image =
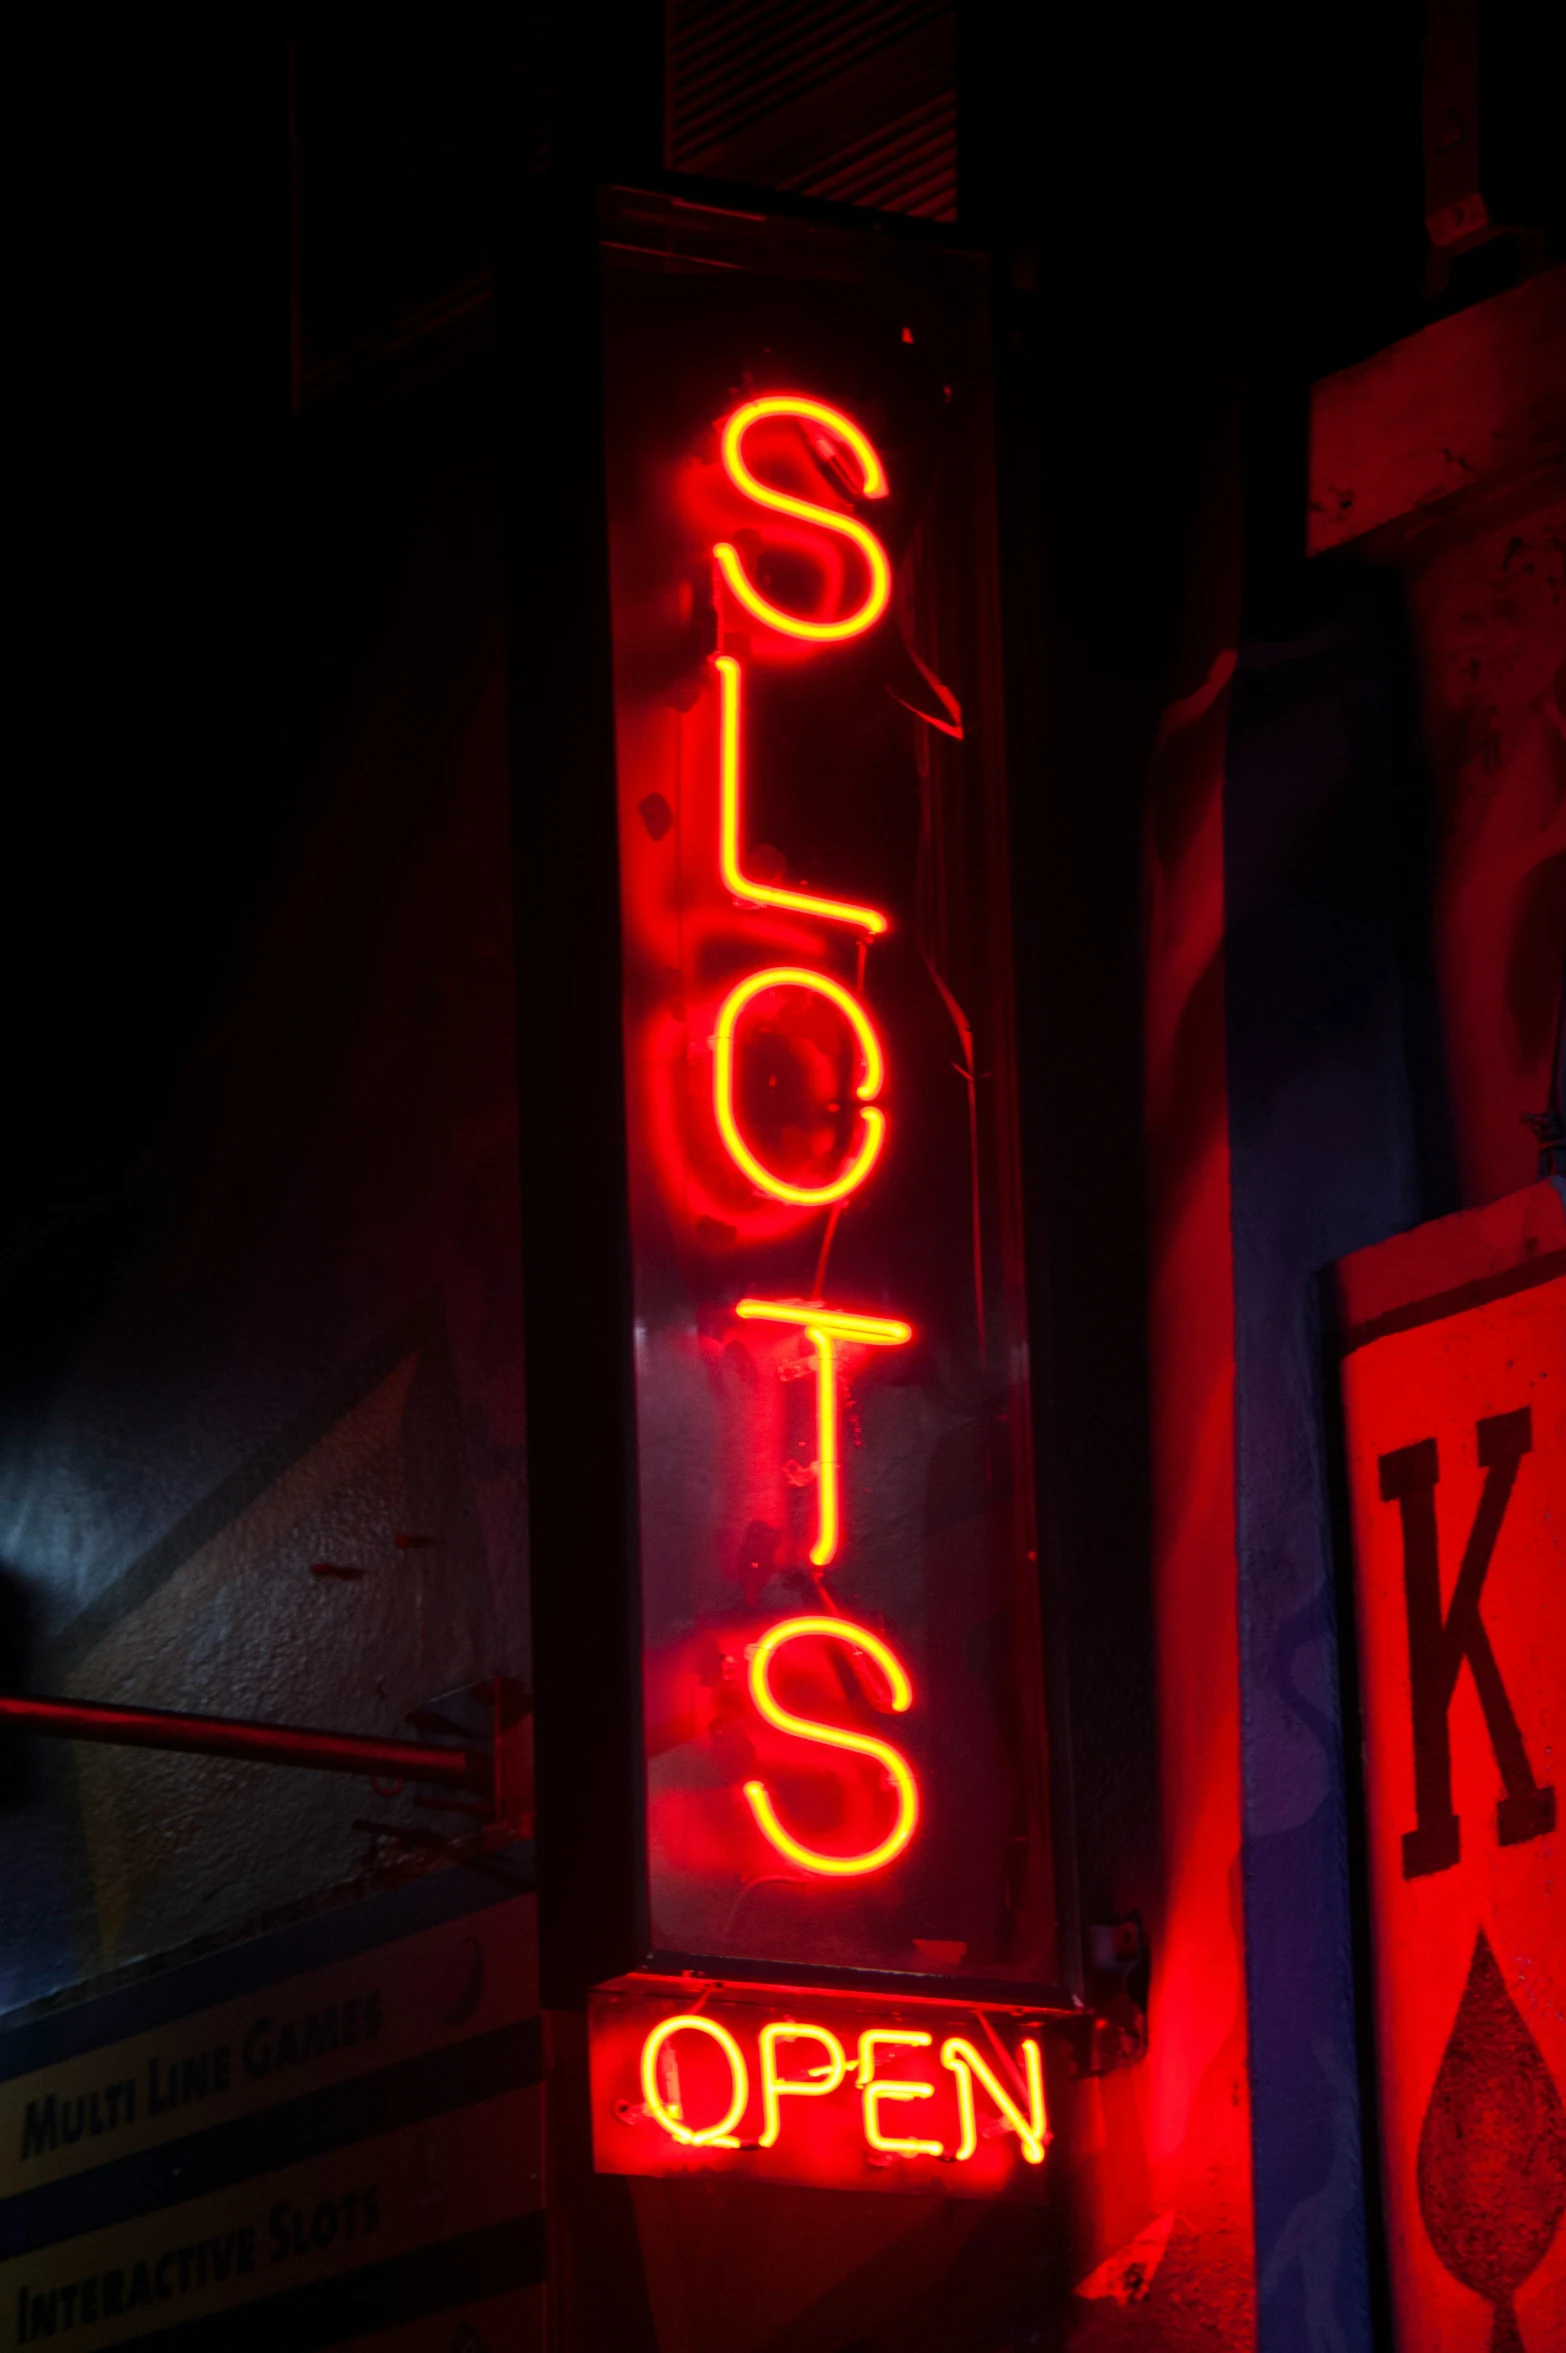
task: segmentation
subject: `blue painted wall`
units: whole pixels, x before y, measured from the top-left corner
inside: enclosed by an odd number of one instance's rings
[[[1233,693],[1226,771],[1227,1004],[1237,1361],[1237,1487],[1244,1780],[1244,1859],[1259,2297],[1263,2353],[1373,2353],[1373,2303],[1356,2033],[1349,1838],[1318,1273],[1333,1260],[1451,1205],[1432,1199],[1419,1056],[1421,843],[1395,597],[1345,575],[1298,634],[1243,643]]]

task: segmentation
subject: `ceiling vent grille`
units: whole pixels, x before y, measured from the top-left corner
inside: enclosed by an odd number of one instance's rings
[[[673,0],[669,62],[669,162],[677,169],[946,221],[956,218],[955,9],[936,0]]]

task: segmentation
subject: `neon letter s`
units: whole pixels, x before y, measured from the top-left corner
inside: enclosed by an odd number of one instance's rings
[[[786,611],[765,599],[746,575],[734,545],[721,541],[712,553],[731,594],[754,619],[785,635],[814,643],[839,643],[865,632],[881,618],[890,600],[890,565],[879,539],[854,518],[816,501],[805,500],[759,480],[746,462],[743,445],[750,427],[768,418],[793,418],[812,425],[848,450],[860,473],[863,497],[871,499],[887,496],[886,475],[874,447],[858,427],[841,412],[811,398],[777,394],[749,401],[730,414],[722,428],[721,461],[732,484],[755,503],[843,538],[854,547],[869,571],[866,595],[858,607],[839,620],[812,620]]]
[[[857,1876],[880,1870],[905,1849],[917,1829],[919,1806],[917,1782],[904,1757],[886,1741],[798,1716],[781,1706],[771,1691],[769,1673],[773,1658],[784,1645],[806,1636],[841,1641],[869,1655],[887,1683],[892,1711],[903,1712],[912,1704],[911,1683],[898,1657],[880,1637],[849,1620],[828,1616],[806,1616],[776,1623],[756,1644],[750,1660],[749,1688],[758,1712],[774,1727],[804,1740],[876,1759],[887,1773],[897,1797],[897,1817],[891,1830],[877,1846],[857,1855],[837,1856],[805,1847],[782,1826],[763,1782],[750,1780],[743,1789],[759,1828],[778,1852],[803,1869],[829,1876]]]

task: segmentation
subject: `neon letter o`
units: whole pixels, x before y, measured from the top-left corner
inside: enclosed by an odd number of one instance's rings
[[[843,1199],[865,1181],[879,1156],[887,1127],[883,1113],[872,1106],[884,1080],[884,1055],[874,1029],[863,1007],[842,984],[805,967],[776,967],[752,973],[731,990],[719,1010],[714,1037],[714,1109],[720,1135],[734,1163],[758,1189],[782,1201],[805,1207],[826,1205]],[[768,989],[790,987],[816,992],[832,1004],[852,1028],[859,1053],[860,1073],[855,1092],[862,1109],[863,1133],[858,1147],[836,1178],[821,1186],[798,1186],[774,1174],[753,1152],[739,1128],[734,1105],[735,1033],[739,1019],[752,999]]]
[[[683,2014],[663,2019],[646,2037],[641,2056],[641,2082],[646,2108],[662,2128],[680,2143],[691,2146],[737,2146],[733,2130],[744,2114],[749,2094],[748,2075],[743,2055],[733,2035],[720,2022],[698,2014]],[[688,2029],[703,2032],[718,2042],[730,2066],[732,2093],[730,2107],[719,2123],[702,2129],[691,2129],[665,2105],[657,2085],[657,2059],[664,2043],[677,2032]]]

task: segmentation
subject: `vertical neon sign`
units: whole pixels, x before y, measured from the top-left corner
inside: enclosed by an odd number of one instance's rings
[[[762,1192],[809,1208],[846,1203],[871,1176],[885,1141],[886,1117],[872,1106],[884,1083],[884,1052],[862,1000],[832,977],[800,967],[764,967],[735,984],[720,1006],[713,1044],[715,1118],[723,1141],[738,1170]],[[836,1175],[823,1184],[801,1187],[764,1166],[744,1141],[735,1114],[736,1035],[742,1010],[755,998],[783,988],[816,994],[841,1014],[855,1041],[862,1136]],[[712,551],[721,588],[744,613],[787,638],[815,645],[839,645],[883,621],[890,597],[890,565],[875,534],[831,507],[788,495],[756,477],[746,459],[746,437],[768,420],[807,428],[815,449],[833,457],[840,447],[853,458],[864,497],[886,497],[887,480],[880,458],[861,429],[839,410],[809,397],[778,395],[745,402],[721,426],[722,465],[732,485],[760,505],[849,540],[869,577],[861,603],[846,614],[810,618],[786,611],[759,593],[731,542],[718,542]],[[757,1825],[778,1854],[801,1871],[832,1877],[858,1877],[890,1868],[916,1835],[919,1813],[917,1780],[901,1753],[885,1741],[796,1715],[780,1704],[770,1682],[770,1663],[793,1641],[843,1641],[854,1655],[873,1659],[894,1711],[912,1706],[912,1685],[898,1656],[882,1639],[833,1615],[801,1614],[775,1623],[750,1650],[749,1690],[759,1716],[798,1739],[878,1761],[894,1795],[895,1823],[876,1843],[852,1855],[822,1852],[786,1831],[763,1781],[747,1781],[743,1788]],[[735,1314],[798,1325],[816,1351],[817,1533],[807,1558],[818,1571],[834,1564],[840,1543],[837,1346],[841,1340],[894,1346],[912,1339],[911,1326],[899,1319],[855,1314],[825,1301],[771,1302],[742,1298]],[[743,663],[732,653],[713,657],[720,688],[720,871],[738,900],[786,907],[878,936],[889,928],[882,912],[841,900],[754,884],[741,872],[739,838]]]
[[[1004,808],[998,764],[982,275],[961,257],[890,256],[871,240],[638,199],[625,199],[602,251],[642,1609],[648,1968],[791,1971],[820,1986],[888,1981],[1024,2000],[1057,1983],[1014,1150]],[[725,2058],[710,2029],[666,2031],[641,2113],[679,2105],[664,2076],[714,2066],[729,2089],[698,2129],[723,2146],[744,2069],[769,2151],[813,2130],[851,2095],[871,2153],[953,2163],[991,2075],[1041,2150],[1027,2069],[1008,2075],[955,2024],[867,2027],[858,2091],[820,2032],[779,2015]],[[942,2132],[916,2130],[912,2106],[939,2096]],[[935,2092],[897,2056],[928,2049]]]

